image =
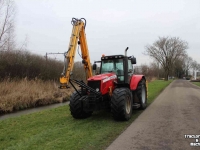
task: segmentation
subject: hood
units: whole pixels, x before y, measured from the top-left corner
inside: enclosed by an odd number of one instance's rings
[[[103,80],[103,82],[105,82],[112,79],[116,79],[117,77],[115,73],[103,73],[105,74],[96,75],[89,78],[88,81],[99,80]]]

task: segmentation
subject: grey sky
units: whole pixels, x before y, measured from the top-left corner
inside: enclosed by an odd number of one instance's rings
[[[81,18],[86,18],[87,22],[86,32],[91,61],[99,60],[102,54],[109,55],[120,54],[124,54],[124,50],[128,45],[129,49],[128,54],[136,56],[138,64],[144,63],[148,64],[150,60],[149,57],[143,55],[145,45],[151,44],[161,36],[174,36],[179,37],[189,43],[188,54],[200,64],[200,0],[118,0],[70,0],[16,0],[15,2],[17,7],[16,22],[16,35],[18,43],[22,43],[27,35],[28,39],[28,47],[30,51],[44,56],[46,52],[63,52],[67,50],[72,29],[71,20],[72,17]],[[57,56],[56,59],[63,59],[63,56]],[[77,54],[76,56],[76,60],[81,60]]]

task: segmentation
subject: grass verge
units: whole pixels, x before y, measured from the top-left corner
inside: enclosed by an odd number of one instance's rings
[[[200,82],[190,82],[198,86],[200,86]]]
[[[130,123],[137,118],[142,111],[140,110],[134,110],[131,120],[124,122],[117,122],[113,120],[110,113],[105,111],[95,112],[90,118],[82,120],[77,120],[72,118],[69,111],[69,106],[64,106],[57,108],[39,112],[15,118],[11,118],[6,120],[0,121],[0,149],[19,149],[21,150],[30,149],[88,149],[86,150],[99,149],[105,149],[118,135],[124,131]],[[153,99],[172,81],[161,81],[157,80],[149,83],[149,100],[148,104],[152,103]]]

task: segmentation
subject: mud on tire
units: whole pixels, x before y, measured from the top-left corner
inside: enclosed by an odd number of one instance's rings
[[[128,88],[119,88],[115,89],[112,95],[111,102],[111,111],[112,115],[115,120],[129,120],[131,118],[132,112],[132,94]]]
[[[140,103],[140,109],[145,109],[147,106],[147,92],[146,83],[145,79],[142,79],[138,84],[138,86],[136,90],[136,93]]]
[[[87,96],[86,95],[81,97],[80,96],[77,92],[75,92],[71,95],[70,100],[70,105],[69,103],[71,114],[72,116],[77,119],[83,119],[91,116],[92,112],[85,112],[83,109],[82,99],[83,100],[87,98]]]

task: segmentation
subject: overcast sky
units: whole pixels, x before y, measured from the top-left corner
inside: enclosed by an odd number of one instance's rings
[[[147,65],[151,60],[148,56],[142,55],[145,49],[145,45],[151,44],[161,36],[179,37],[189,43],[188,55],[200,63],[200,0],[120,0],[51,0],[16,0],[17,13],[16,16],[16,36],[18,43],[22,43],[27,35],[28,39],[28,49],[32,52],[44,56],[46,52],[58,52],[62,53],[67,51],[72,28],[71,21],[72,17],[79,18],[85,18],[87,22],[86,32],[91,61],[99,60],[102,54],[108,55],[123,54],[126,47],[129,47],[128,55],[132,55],[136,56],[138,64],[146,63]],[[63,59],[63,56],[52,56],[52,58]],[[78,54],[76,56],[76,60],[81,60]]]

